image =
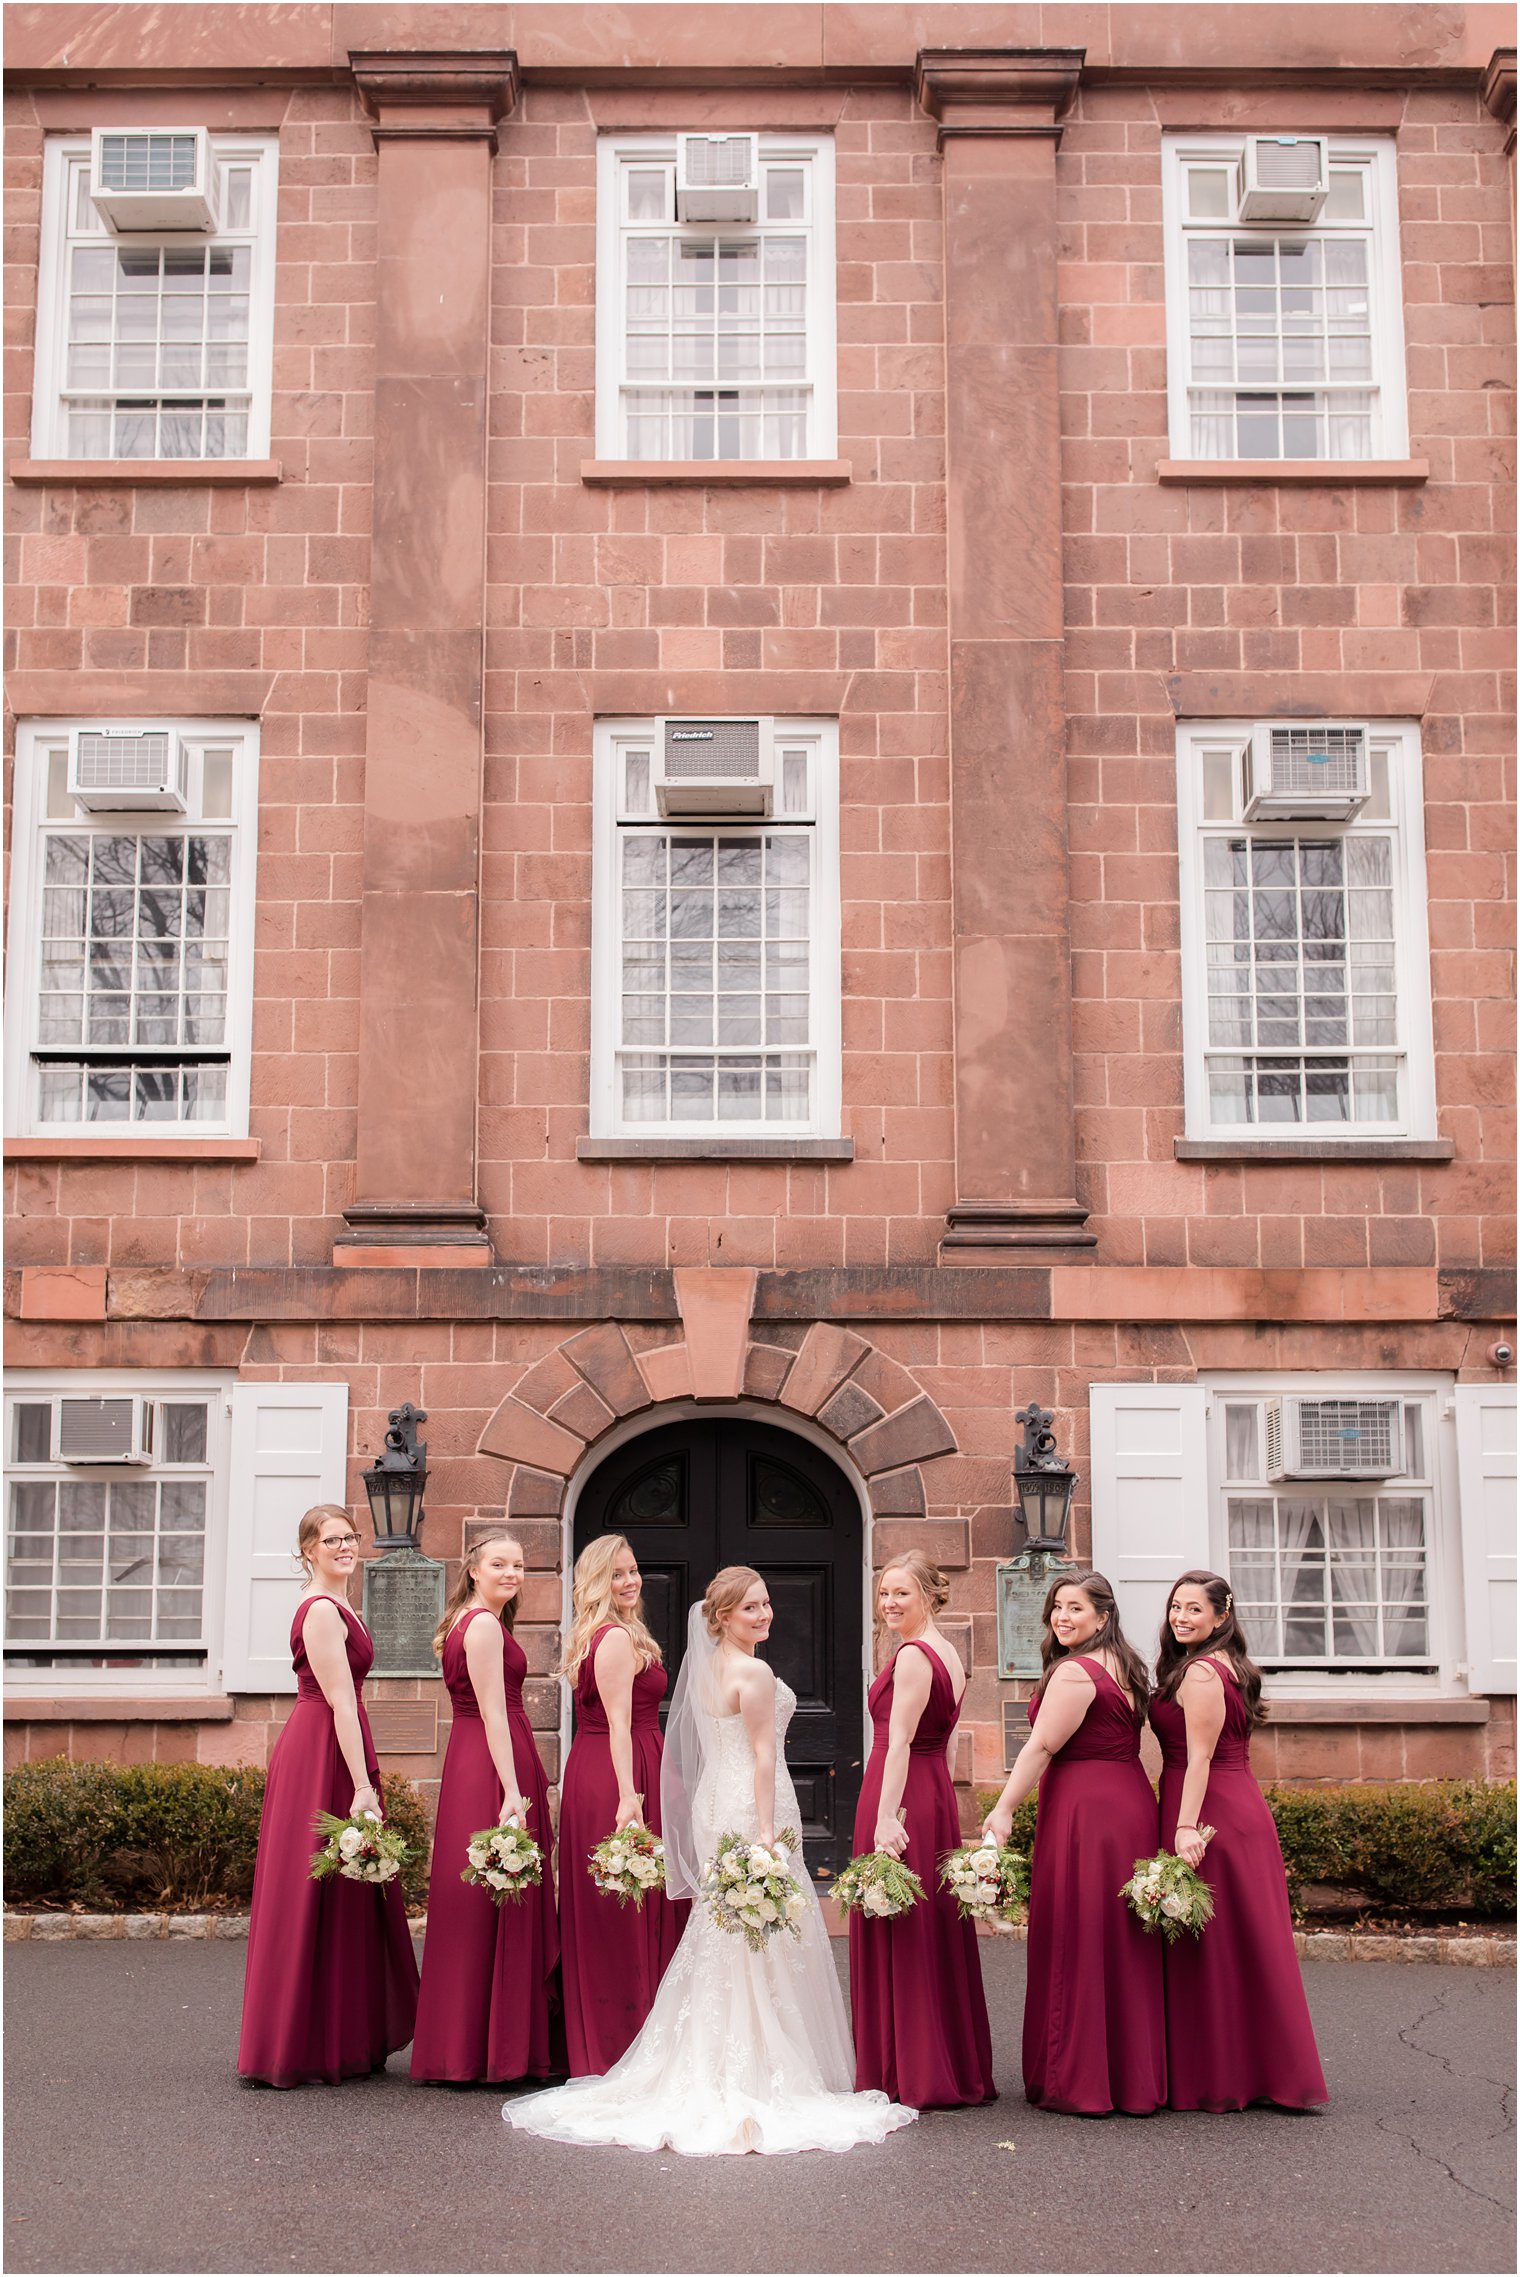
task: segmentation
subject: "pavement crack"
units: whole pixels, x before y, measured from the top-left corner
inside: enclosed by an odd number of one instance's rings
[[[1427,2022],[1445,2013],[1450,1991],[1442,1989],[1411,2023],[1397,2027],[1396,2038],[1411,2051],[1436,2064],[1453,2082],[1477,2080],[1498,2090],[1500,2124],[1477,2139],[1481,2142],[1492,2141],[1513,2127],[1513,2090],[1508,2084],[1478,2071],[1459,2072],[1448,2057],[1414,2037]],[[1510,2215],[1515,2210],[1511,2203],[1495,2197],[1465,2180],[1448,2162],[1404,2130],[1381,2118],[1374,2121],[1379,2130],[1407,2143],[1416,2156],[1436,2165],[1458,2188]]]

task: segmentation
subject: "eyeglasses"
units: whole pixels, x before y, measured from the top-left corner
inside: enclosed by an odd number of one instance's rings
[[[357,1548],[359,1539],[355,1533],[350,1532],[346,1536],[320,1537],[320,1546],[331,1551],[344,1547],[353,1546]]]

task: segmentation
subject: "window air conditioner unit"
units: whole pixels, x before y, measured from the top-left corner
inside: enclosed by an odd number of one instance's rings
[[[112,233],[146,232],[212,233],[217,225],[217,171],[205,128],[92,130],[90,199]]]
[[[676,195],[677,220],[683,222],[755,222],[759,211],[758,135],[751,134],[678,136]]]
[[[1266,1402],[1267,1475],[1271,1479],[1380,1479],[1398,1475],[1403,1470],[1402,1411],[1399,1400],[1349,1397],[1334,1399],[1284,1397]]]
[[[1368,731],[1364,725],[1343,723],[1306,726],[1290,723],[1265,725],[1253,734],[1244,754],[1244,815],[1247,820],[1294,819],[1351,819],[1369,796]]]
[[[756,719],[670,719],[663,721],[654,786],[660,815],[673,818],[768,817],[772,811],[774,759],[771,721]]]
[[[1328,147],[1323,137],[1287,136],[1248,136],[1240,163],[1238,217],[1243,222],[1269,222],[1310,223],[1318,218],[1325,203],[1328,184]]]
[[[63,1397],[58,1404],[57,1459],[69,1464],[143,1464],[151,1462],[153,1402],[138,1395],[112,1397]]]
[[[183,812],[187,811],[185,753],[178,737],[168,730],[113,727],[73,730],[70,737],[68,792],[86,809],[93,812],[148,810]]]

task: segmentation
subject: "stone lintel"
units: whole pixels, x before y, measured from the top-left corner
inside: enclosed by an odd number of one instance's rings
[[[1012,48],[920,49],[915,69],[915,91],[919,104],[937,122],[941,148],[948,137],[1041,135],[1059,139],[1059,122],[1075,98],[1086,50],[1078,48]]]
[[[352,50],[348,57],[362,103],[374,121],[374,139],[487,140],[495,153],[498,122],[514,108],[521,83],[514,50],[387,52]]]

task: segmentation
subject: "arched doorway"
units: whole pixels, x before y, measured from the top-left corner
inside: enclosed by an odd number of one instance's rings
[[[688,1610],[716,1570],[727,1564],[750,1564],[765,1576],[777,1617],[765,1657],[798,1695],[786,1753],[802,1811],[807,1861],[815,1875],[835,1875],[848,1860],[862,1766],[862,1519],[858,1496],[843,1471],[814,1445],[787,1431],[739,1417],[681,1421],[647,1432],[608,1456],[585,1483],[575,1509],[574,1552],[603,1532],[623,1532],[633,1546],[643,1574],[646,1611],[673,1680],[683,1653]]]

